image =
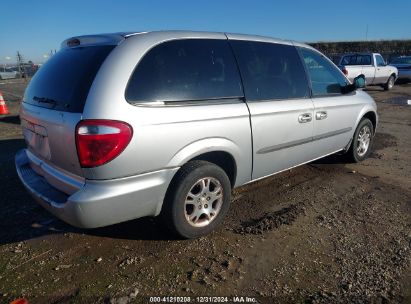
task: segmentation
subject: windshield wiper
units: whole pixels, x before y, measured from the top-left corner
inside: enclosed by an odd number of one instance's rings
[[[39,103],[46,103],[50,104],[55,105],[58,103],[56,100],[50,98],[34,96],[33,99],[35,101]]]

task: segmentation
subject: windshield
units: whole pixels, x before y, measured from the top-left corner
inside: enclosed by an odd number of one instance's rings
[[[48,60],[39,70],[32,79],[25,93],[24,102],[38,106],[66,112],[82,113],[86,99],[92,83],[102,63],[115,46],[104,46],[96,46],[82,47],[62,49]]]

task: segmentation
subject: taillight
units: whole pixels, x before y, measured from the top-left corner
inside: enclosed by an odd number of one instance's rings
[[[347,76],[348,74],[348,70],[345,68],[342,69],[343,74]]]
[[[114,159],[124,150],[131,140],[133,133],[132,127],[125,122],[108,120],[83,120],[78,123],[76,127],[76,143],[79,160],[82,167],[94,167],[102,165]]]

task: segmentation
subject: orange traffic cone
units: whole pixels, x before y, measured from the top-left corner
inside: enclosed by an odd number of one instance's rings
[[[7,106],[4,100],[2,93],[0,91],[0,115],[10,114],[9,113],[9,112],[7,108]]]
[[[9,303],[11,304],[29,304],[28,300],[27,300],[24,298],[20,298],[15,300],[11,302]]]

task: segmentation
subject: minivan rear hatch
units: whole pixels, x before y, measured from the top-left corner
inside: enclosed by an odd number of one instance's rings
[[[83,111],[89,91],[98,71],[105,60],[116,45],[112,44],[86,43],[82,46],[81,37],[67,40],[68,47],[64,47],[50,58],[35,74],[26,90],[23,100],[20,113],[23,133],[29,152],[33,159],[32,163],[40,161],[51,167],[69,175],[83,176],[77,154],[75,142],[75,127],[82,117]]]

